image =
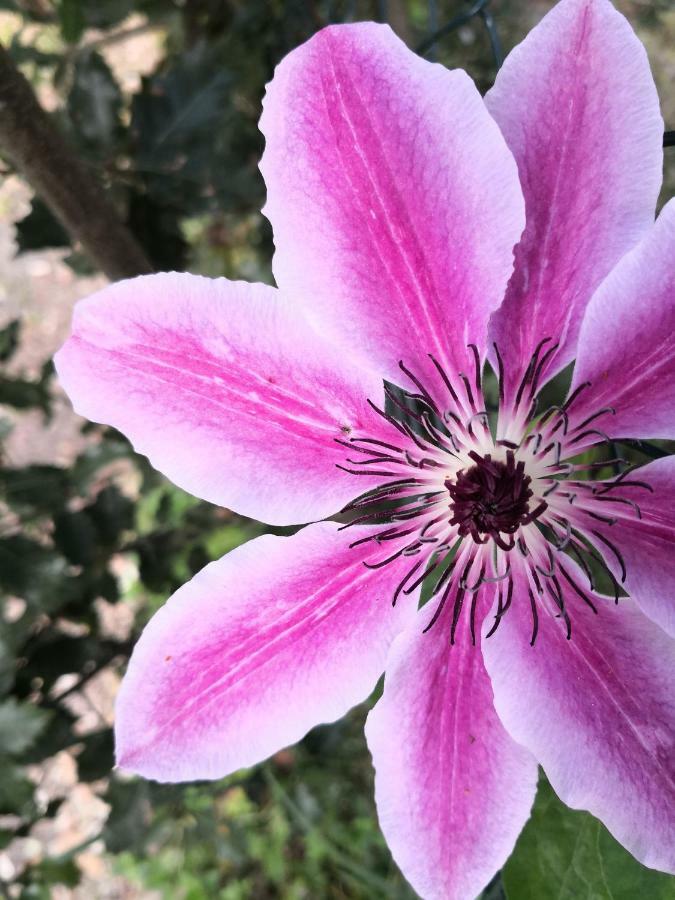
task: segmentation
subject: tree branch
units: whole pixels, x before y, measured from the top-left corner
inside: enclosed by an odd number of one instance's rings
[[[98,267],[112,280],[138,275],[152,271],[144,252],[119,217],[114,207],[91,172],[77,157],[38,102],[30,85],[14,64],[6,50],[0,44],[0,151],[26,179],[75,240],[79,242]]]

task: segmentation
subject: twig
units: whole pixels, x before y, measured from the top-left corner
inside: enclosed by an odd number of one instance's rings
[[[165,23],[161,21],[154,21],[152,22],[146,22],[130,27],[111,32],[89,42],[81,45],[75,48],[75,53],[80,54],[100,50],[142,35],[160,31],[165,28]]]
[[[7,51],[0,44],[0,150],[26,179],[68,231],[106,275],[113,280],[150,272],[151,266],[135,239],[119,218],[115,209],[94,177],[73,152],[37,100],[28,82],[15,66]]]

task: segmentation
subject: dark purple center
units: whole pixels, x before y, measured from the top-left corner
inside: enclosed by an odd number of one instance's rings
[[[530,476],[526,476],[522,460],[516,463],[513,451],[508,451],[506,462],[493,460],[489,454],[481,456],[473,450],[469,455],[476,465],[460,471],[454,479],[448,479],[445,484],[452,500],[451,507],[452,513],[451,524],[458,525],[458,531],[461,536],[471,535],[476,543],[485,543],[490,537],[505,549],[512,549],[513,541],[507,544],[500,538],[500,534],[514,535],[521,526],[530,522],[544,511],[545,503],[530,513],[529,502],[533,495]]]

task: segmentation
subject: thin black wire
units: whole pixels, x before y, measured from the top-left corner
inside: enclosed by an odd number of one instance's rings
[[[504,60],[504,55],[501,42],[493,15],[486,4],[478,13],[484,24],[488,35],[496,67],[499,71]]]
[[[498,71],[504,61],[503,47],[498,32],[494,16],[489,8],[490,0],[475,0],[468,9],[452,18],[441,27],[437,27],[438,9],[436,0],[428,0],[428,25],[430,33],[414,50],[420,55],[428,55],[432,59],[436,60],[436,46],[441,39],[451,32],[477,16],[482,20],[488,35],[496,68]],[[675,147],[675,131],[669,130],[664,132],[663,143],[664,148]]]
[[[469,8],[465,11],[456,15],[444,25],[437,29],[418,45],[415,52],[422,55],[429,51],[439,40],[452,31],[468,22],[475,16],[480,14],[483,9],[487,6],[490,0],[475,0]]]

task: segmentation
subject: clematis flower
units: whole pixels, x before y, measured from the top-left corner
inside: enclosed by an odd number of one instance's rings
[[[291,537],[263,536],[209,565],[173,596],[148,624],[133,653],[117,704],[116,741],[119,766],[160,782],[215,778],[258,762],[367,698],[385,668],[384,694],[368,717],[367,736],[376,771],[376,799],[382,830],[403,873],[423,898],[470,898],[478,893],[507,859],[532,807],[539,762],[563,802],[591,811],[644,865],[675,872],[674,642],[675,628],[675,466],[670,456],[610,477],[602,448],[614,439],[675,438],[675,202],[654,218],[661,177],[663,124],[645,52],[628,24],[606,0],[562,0],[509,56],[484,102],[467,75],[425,62],[410,52],[386,27],[370,23],[326,28],[283,60],[267,90],[261,124],[267,143],[262,165],[275,237],[274,275],[279,288],[164,273],[114,284],[78,305],[72,334],[57,357],[58,375],[80,414],[117,427],[174,482],[195,495],[273,525],[310,524]],[[571,390],[562,405],[547,407],[539,398],[546,384],[576,357]],[[499,419],[491,429],[485,395],[487,360],[496,374]],[[617,597],[599,591],[603,578]]]

